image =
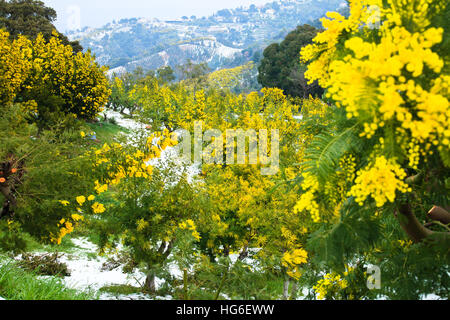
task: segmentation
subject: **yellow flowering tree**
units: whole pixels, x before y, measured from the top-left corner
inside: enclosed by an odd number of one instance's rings
[[[47,42],[41,34],[32,41],[21,35],[16,40],[10,40],[7,32],[0,30],[1,69],[2,67],[0,98],[0,103],[23,102],[34,102],[33,108],[29,108],[30,116],[41,127],[45,127],[49,121],[56,123],[58,118],[68,115],[85,119],[94,119],[103,109],[108,99],[110,92],[105,74],[106,68],[98,66],[90,52],[74,54],[71,45],[64,45],[56,32]]]
[[[165,130],[137,140],[135,145],[114,143],[92,151],[95,158],[95,170],[98,179],[95,183],[96,197],[109,197],[109,204],[105,207],[97,203],[92,204],[93,213],[101,213],[102,220],[93,225],[99,230],[102,238],[101,248],[104,253],[115,243],[121,242],[129,252],[136,265],[143,268],[147,275],[144,288],[147,292],[154,294],[156,290],[156,277],[167,278],[167,268],[172,252],[185,242],[200,241],[200,236],[194,222],[198,210],[197,203],[198,192],[177,169],[173,164],[165,164],[161,166],[155,166],[151,163],[161,156],[162,151],[168,147],[172,147],[178,143],[172,134]],[[87,200],[83,196],[76,200],[83,203]]]
[[[28,76],[31,66],[31,51],[29,48],[29,42],[26,38],[21,36],[15,41],[9,41],[9,34],[0,28],[0,85],[1,89],[0,94],[0,103],[2,104],[10,102],[14,100],[20,88]]]
[[[392,297],[417,298],[432,291],[432,284],[437,284],[442,295],[448,290],[449,234],[450,215],[449,210],[450,125],[449,92],[449,5],[447,1],[431,0],[386,0],[349,1],[350,13],[348,18],[332,11],[322,21],[325,30],[316,36],[312,43],[301,51],[301,60],[309,63],[306,75],[310,81],[319,81],[332,105],[328,110],[328,122],[315,137],[305,152],[300,186],[302,190],[295,212],[310,213],[310,219],[316,223],[316,232],[309,242],[309,248],[316,256],[316,261],[325,260],[332,272],[343,272],[346,262],[363,266],[370,262],[381,267],[385,281],[381,292]],[[399,246],[398,240],[406,240],[405,235],[416,244],[408,246]],[[407,264],[409,271],[400,272]]]
[[[263,89],[261,94],[255,92],[245,95],[235,95],[226,90],[211,89],[193,92],[182,85],[167,87],[155,83],[151,86],[142,86],[135,92],[140,94],[142,107],[141,117],[143,121],[152,121],[154,127],[166,126],[170,131],[185,129],[194,137],[195,121],[202,121],[202,134],[211,129],[220,130],[224,135],[220,147],[226,148],[227,144],[225,134],[227,129],[256,130],[279,130],[280,142],[280,170],[273,176],[265,176],[261,174],[262,163],[249,164],[247,156],[245,164],[227,165],[223,157],[223,163],[209,164],[205,161],[201,166],[201,190],[205,196],[195,221],[201,238],[197,246],[201,253],[213,261],[218,258],[228,258],[233,255],[237,255],[241,261],[250,255],[277,272],[295,281],[299,279],[303,268],[308,260],[308,255],[303,246],[309,234],[307,225],[303,215],[294,213],[297,191],[296,186],[292,184],[298,170],[294,163],[300,163],[306,143],[313,137],[315,127],[305,119],[312,121],[323,117],[326,104],[317,99],[305,100],[302,106],[294,103],[278,89]],[[203,160],[210,160],[217,157],[214,151],[207,151],[208,143],[204,142]],[[225,268],[231,274],[231,266]],[[297,225],[304,226],[298,231]],[[255,255],[255,248],[259,249]]]

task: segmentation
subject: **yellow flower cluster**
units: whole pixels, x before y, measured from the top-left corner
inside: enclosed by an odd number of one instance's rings
[[[152,159],[160,157],[162,150],[174,146],[179,142],[175,139],[175,135],[170,133],[166,128],[162,133],[154,133],[148,138],[144,151],[136,149],[132,152],[118,143],[114,143],[110,145],[105,144],[99,149],[95,150],[94,154],[96,158],[95,165],[97,167],[104,165],[108,173],[103,184],[95,180],[95,189],[98,194],[108,191],[108,185],[118,185],[122,179],[129,178],[141,178],[148,179],[152,176],[153,168],[148,162]]]
[[[80,196],[76,197],[77,204],[78,203],[81,207],[86,201],[86,197],[84,196]]]
[[[356,173],[356,158],[351,154],[347,154],[349,155],[346,155],[341,159],[339,163],[345,180],[346,181],[352,182],[354,180]]]
[[[286,252],[283,257],[282,260],[282,265],[289,269],[287,273],[287,274],[293,278],[297,280],[299,280],[302,274],[301,269],[298,267],[301,265],[307,263],[308,256],[307,252],[303,249],[302,248],[298,248],[291,251]]]
[[[392,161],[389,161],[383,156],[376,158],[375,163],[358,172],[355,184],[349,192],[349,196],[354,196],[356,201],[362,206],[365,200],[370,196],[375,200],[377,207],[382,207],[387,201],[392,202],[395,200],[397,191],[403,193],[410,192],[411,190],[403,180],[406,178],[406,173],[399,165]]]
[[[96,202],[90,207],[92,207],[94,214],[100,214],[105,212],[106,210],[103,204],[101,204],[97,202]]]
[[[11,42],[9,38],[9,33],[0,28],[0,103],[12,102],[16,96],[20,88],[24,83],[27,78],[32,66],[31,59],[30,41],[23,36],[19,36],[17,40]]]
[[[314,222],[320,222],[321,218],[320,217],[319,206],[315,198],[315,193],[319,188],[319,183],[317,179],[312,175],[308,173],[304,173],[303,176],[304,180],[302,184],[302,188],[304,191],[299,200],[294,208],[294,212],[297,213],[305,211],[309,212]]]
[[[141,232],[142,231],[148,227],[149,226],[149,222],[144,220],[145,219],[141,219],[137,221],[137,231]]]
[[[337,13],[329,13],[322,21],[325,31],[317,35],[313,44],[304,48],[301,54],[303,62],[310,62],[306,76],[311,81],[318,80],[321,86],[327,89],[327,97],[333,99],[337,106],[345,107],[349,118],[358,118],[364,121],[364,131],[360,134],[370,139],[382,128],[389,124],[406,129],[410,137],[418,144],[432,143],[442,149],[448,150],[450,142],[449,90],[449,76],[439,74],[444,68],[444,59],[433,50],[443,39],[443,28],[430,26],[429,17],[444,7],[444,1],[418,0],[411,1],[399,0],[376,1],[354,0],[350,3],[350,17],[346,18]],[[380,23],[378,31],[369,30],[369,19],[374,16],[374,4],[378,11]],[[342,38],[345,49],[336,54],[336,46]],[[417,156],[414,156],[410,166],[417,166]],[[375,41],[373,36],[367,36],[375,32],[378,34]],[[351,35],[343,38],[344,30]],[[402,24],[409,20],[413,24]]]
[[[67,206],[71,203],[68,201],[63,200],[59,201],[63,206]]]
[[[100,184],[98,180],[96,181],[95,182],[95,187],[94,187],[97,193],[97,194],[101,194],[107,191],[108,189],[108,185],[106,184]]]
[[[63,238],[67,235],[72,233],[77,222],[85,220],[84,219],[84,217],[78,214],[72,214],[71,219],[73,220],[71,221],[65,219],[61,219],[57,225],[60,229],[58,234],[56,236],[52,234],[51,233],[50,238],[51,242],[60,245],[62,241]]]
[[[398,240],[399,245],[403,248],[406,248],[412,245],[414,243],[410,240],[406,240],[408,241],[402,240]]]
[[[324,275],[323,279],[319,280],[313,288],[318,295],[317,297],[320,301],[326,299],[327,295],[331,293],[335,293],[337,291],[345,289],[348,287],[348,283],[346,279],[342,279],[340,275],[333,272],[334,273]]]
[[[420,145],[414,140],[410,142],[408,146],[409,148],[408,156],[409,162],[409,166],[414,169],[417,170],[418,170],[418,166],[420,161],[420,154],[421,156],[420,149]]]
[[[189,219],[184,222],[181,222],[178,227],[182,230],[188,230],[192,232],[192,236],[198,241],[202,240],[201,239],[200,235],[193,220]]]
[[[63,219],[58,223],[58,227],[61,227],[60,231],[56,237],[52,234],[50,235],[50,239],[53,243],[60,244],[62,239],[68,234],[72,233],[77,223],[84,221],[84,216],[77,213],[71,215],[72,222]],[[87,201],[94,201],[96,196],[92,195],[86,197],[82,195],[75,198],[75,204],[81,207],[77,207],[76,206],[76,210],[80,213],[82,212],[81,208]],[[106,211],[104,205],[96,202],[91,206],[94,214],[98,214],[102,213]],[[66,200],[60,200],[59,202],[62,206],[66,207],[70,205],[70,202]]]

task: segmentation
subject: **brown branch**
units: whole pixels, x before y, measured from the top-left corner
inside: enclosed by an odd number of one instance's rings
[[[433,231],[426,228],[420,223],[412,211],[410,204],[404,204],[399,207],[397,218],[402,228],[414,242],[418,243],[423,241],[426,238],[433,234]]]
[[[163,254],[165,249],[166,249],[167,243],[163,241],[157,252],[162,255]]]
[[[428,217],[432,220],[434,221],[438,221],[446,225],[450,224],[450,213],[446,210],[443,208],[438,206],[434,206],[428,213]]]
[[[170,254],[173,248],[173,247],[175,240],[172,240],[168,245],[163,255],[164,260],[166,260]]]
[[[412,184],[418,184],[423,181],[424,176],[423,178],[423,173],[419,173],[413,176],[408,177],[405,181],[406,183],[411,185]]]
[[[5,198],[2,205],[1,203],[0,219],[6,216],[13,217],[15,213],[14,210],[17,204],[17,189],[23,182],[22,180],[25,173],[24,165],[26,161],[23,159],[17,160],[13,154],[8,154],[6,161],[0,163],[0,178],[4,181],[0,183],[0,192]]]
[[[238,258],[239,261],[243,261],[244,259],[248,257],[248,241],[247,243],[244,247]]]

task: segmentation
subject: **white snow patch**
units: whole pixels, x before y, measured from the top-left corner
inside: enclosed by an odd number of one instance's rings
[[[166,66],[168,65],[170,56],[169,55],[166,51],[163,51],[157,54],[163,59],[165,67]]]
[[[127,285],[140,288],[145,281],[146,275],[142,272],[138,270],[130,274],[123,273],[120,267],[111,271],[105,271],[101,269],[103,265],[109,258],[97,255],[97,246],[85,238],[79,238],[77,239],[70,239],[77,248],[72,254],[65,254],[59,259],[61,263],[66,263],[71,275],[64,278],[63,282],[67,287],[79,290],[92,290],[97,291],[103,287],[117,285]],[[102,293],[99,298],[102,300],[151,300],[151,297],[143,293],[137,293],[126,295],[117,295],[109,293]],[[171,265],[168,270],[173,276],[178,278],[182,277],[182,273],[177,266]],[[157,289],[164,283],[164,280],[156,278],[155,281]],[[156,297],[157,300],[172,300],[171,296]],[[118,245],[118,253],[122,249],[122,245]],[[111,255],[108,257],[113,257],[116,255]]]
[[[108,119],[114,118],[116,121],[118,125],[130,130],[137,130],[144,129],[145,125],[134,120],[129,118],[125,118],[124,115],[118,112],[108,109],[103,112],[104,115],[105,113]]]
[[[113,68],[109,70],[106,72],[108,77],[110,78],[114,75],[119,75],[123,74],[127,72],[126,68],[122,66],[118,66],[120,67]]]

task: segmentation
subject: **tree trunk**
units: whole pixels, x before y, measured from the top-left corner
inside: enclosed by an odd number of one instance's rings
[[[144,289],[151,294],[157,293],[156,292],[155,274],[154,271],[149,271],[147,274],[146,280],[144,285]]]
[[[283,298],[284,300],[288,300],[289,298],[289,292],[290,278],[287,276],[285,276],[285,278],[283,290]]]
[[[410,204],[404,204],[399,207],[399,211],[397,217],[401,226],[408,235],[414,242],[418,243],[422,241],[433,233],[432,231],[424,227],[418,220],[412,211]]]
[[[291,292],[290,300],[296,300],[297,298],[298,286],[298,282],[296,281],[294,281],[292,285]]]

